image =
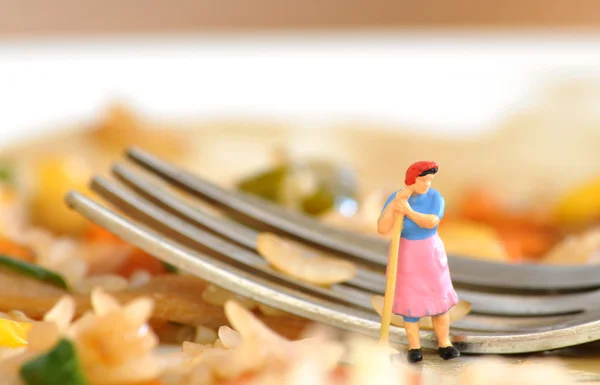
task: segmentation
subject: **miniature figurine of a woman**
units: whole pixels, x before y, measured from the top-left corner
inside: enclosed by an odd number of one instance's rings
[[[393,193],[385,203],[377,224],[379,233],[385,235],[390,234],[393,230],[396,216],[404,215],[398,255],[397,276],[392,312],[403,317],[409,344],[408,361],[414,363],[422,360],[419,327],[419,319],[430,315],[438,341],[440,357],[446,360],[460,356],[459,351],[452,345],[449,335],[449,310],[459,302],[451,281],[444,245],[437,232],[438,225],[443,217],[445,209],[445,201],[439,192],[431,187],[431,182],[438,170],[438,166],[435,162],[419,161],[410,166],[406,172],[405,179],[406,187]]]

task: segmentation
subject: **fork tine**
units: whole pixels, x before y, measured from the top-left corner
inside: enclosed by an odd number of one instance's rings
[[[453,329],[467,331],[509,333],[538,332],[556,330],[562,325],[572,324],[575,317],[576,324],[582,321],[593,319],[598,313],[583,313],[575,315],[548,317],[497,317],[481,315],[471,315],[456,321],[452,324]]]
[[[92,221],[116,234],[126,241],[187,272],[240,295],[308,319],[376,338],[379,332],[380,322],[373,314],[302,293],[255,275],[218,259],[191,249],[150,229],[142,224],[132,222],[79,193],[71,190],[65,197],[68,206]],[[490,332],[458,332],[453,329],[452,336],[454,344],[464,353],[484,353],[499,354],[532,352],[576,345],[600,339],[600,329],[599,312],[585,313],[585,317],[573,317],[564,329],[538,332],[501,334]],[[407,339],[403,328],[390,326],[390,342],[406,345]],[[422,331],[422,347],[436,349],[437,345],[433,331]]]
[[[151,222],[150,226],[174,238],[180,243],[195,249],[203,246],[209,253],[227,257],[241,267],[252,269],[258,276],[271,278],[282,285],[289,285],[306,293],[338,303],[349,304],[373,312],[373,308],[370,303],[370,296],[366,293],[341,285],[333,285],[331,290],[314,285],[310,285],[272,269],[264,259],[255,253],[199,229],[191,223],[183,220],[154,205],[103,177],[97,176],[92,180],[91,189],[119,208],[129,216],[147,223]]]
[[[207,214],[197,207],[192,207],[181,199],[158,186],[145,180],[134,172],[117,163],[112,169],[113,173],[120,181],[162,208],[186,220],[191,221],[209,230],[256,251],[258,237],[260,232],[226,218],[218,218]],[[358,272],[356,277],[346,283],[377,293],[383,292],[385,288],[384,276],[380,273],[366,270],[358,266]]]
[[[273,306],[297,315],[302,316],[302,306],[306,306],[306,311],[314,315],[319,321],[328,323],[323,314],[330,313],[333,317],[334,324],[352,329],[363,327],[374,328],[377,318],[375,314],[322,299],[309,294],[293,290],[276,282],[271,282],[244,269],[208,254],[202,253],[149,228],[146,224],[135,223],[77,192],[69,191],[65,199],[68,205],[92,221],[114,233],[126,241],[137,246],[184,271],[238,294],[268,305]],[[401,338],[403,333],[398,329]]]
[[[297,237],[317,247],[324,246],[334,251],[341,251],[360,262],[378,267],[384,266],[387,261],[385,254],[387,247],[384,243],[375,241],[359,234],[353,242],[364,242],[366,246],[359,254],[353,245],[347,243],[344,234],[340,235],[336,228],[327,227],[308,217],[284,210],[279,207],[268,202],[250,195],[236,192],[228,192],[212,184],[194,177],[138,149],[129,149],[127,153],[130,159],[147,169],[159,175],[164,179],[186,190],[203,197],[211,202],[221,206],[233,214],[242,214],[240,220],[251,220],[253,224],[262,224],[272,229],[283,231],[292,236]]]
[[[387,260],[387,242],[359,234],[349,232],[326,225],[313,218],[289,211],[284,208],[252,196],[236,191],[228,191],[165,162],[138,148],[131,148],[127,150],[127,157],[137,164],[158,175],[173,185],[206,199],[242,216],[264,224],[271,229],[293,236],[315,246],[341,253],[361,263],[383,268]],[[571,290],[600,287],[600,265],[590,266],[561,266],[526,264],[516,265],[477,260],[448,255],[453,280],[463,284],[506,289],[539,290]]]
[[[589,310],[596,310],[600,309],[600,290],[596,290],[587,292],[581,292],[560,294],[538,295],[514,294],[510,293],[494,294],[465,289],[456,289],[460,299],[470,302],[474,311],[484,314],[493,315],[522,316],[541,316],[552,315],[571,314]]]
[[[473,312],[495,315],[516,315],[520,316],[568,314],[599,306],[600,300],[600,291],[554,295],[537,295],[489,293],[457,288],[456,290],[460,298],[471,303]],[[126,166],[115,164],[112,170],[114,175],[123,183],[140,195],[169,212],[185,220],[204,227],[230,240],[255,250],[259,232],[224,217],[215,217],[204,212],[198,207],[192,206],[161,186],[151,182]],[[383,293],[385,288],[385,277],[384,273],[366,271],[359,266],[357,277],[345,283],[376,293]],[[373,308],[368,304],[369,309]]]

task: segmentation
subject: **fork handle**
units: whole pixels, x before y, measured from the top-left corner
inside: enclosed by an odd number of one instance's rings
[[[389,250],[388,264],[386,278],[386,287],[384,299],[384,304],[383,308],[379,342],[386,345],[388,344],[389,332],[389,327],[391,322],[392,312],[392,307],[394,298],[396,283],[399,246],[401,233],[403,228],[404,213],[397,216],[394,224],[393,233]]]

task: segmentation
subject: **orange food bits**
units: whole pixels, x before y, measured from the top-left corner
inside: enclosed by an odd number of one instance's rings
[[[158,275],[168,273],[162,261],[144,251],[144,250],[138,248],[134,248],[129,254],[124,263],[114,272],[128,278],[137,270],[144,270],[153,275]]]
[[[119,243],[126,243],[114,234],[102,227],[96,224],[91,224],[84,234],[84,238],[89,241],[103,241]]]
[[[472,189],[471,191],[467,191],[463,197],[463,201],[458,206],[459,211],[464,218],[474,220],[485,220],[499,216],[502,210],[499,199],[489,190],[477,189]]]
[[[525,255],[536,258],[540,257],[550,250],[556,240],[552,237],[539,232],[530,232],[532,233],[522,235],[522,242],[523,248]]]
[[[4,255],[29,262],[35,262],[35,256],[32,250],[25,246],[19,244],[13,241],[6,237],[0,236],[0,254]]]
[[[509,261],[509,256],[500,238],[494,228],[480,222],[455,220],[449,221],[440,227],[439,234],[443,241],[447,253],[459,255],[467,257],[505,262]]]
[[[497,231],[504,246],[510,256],[511,261],[516,262],[526,259],[539,258],[549,251],[559,238],[559,230],[548,211],[531,208],[516,212],[510,209],[508,204],[500,199],[491,190],[479,189],[472,189],[464,194],[462,202],[458,206],[459,214],[462,218],[490,226]]]
[[[331,375],[331,380],[335,382],[343,382],[347,381],[350,377],[351,376],[351,372],[350,367],[346,366],[339,365],[331,372],[330,377]]]
[[[166,385],[164,384],[166,383],[159,379],[152,379],[154,380],[146,381],[139,383],[131,384],[134,385]]]
[[[535,230],[535,229],[516,228],[514,229],[499,229],[500,236],[513,260],[519,260],[523,258],[531,258],[536,259],[541,257],[551,249],[558,239],[557,235]]]
[[[129,278],[136,270],[144,270],[153,275],[163,274],[167,272],[163,262],[139,248],[132,246],[109,231],[99,226],[94,224],[88,230],[85,235],[86,239],[91,242],[126,246],[129,245],[131,249],[126,256],[118,258],[122,261],[116,261],[116,266],[112,267],[110,272]]]
[[[247,372],[235,378],[230,380],[228,380],[219,384],[221,385],[244,385],[253,383],[256,376],[256,372]]]

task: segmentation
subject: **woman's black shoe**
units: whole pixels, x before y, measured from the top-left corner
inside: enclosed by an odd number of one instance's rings
[[[442,359],[447,360],[455,358],[460,356],[460,352],[453,346],[449,346],[441,348],[440,346],[439,351],[439,355]]]
[[[411,363],[416,363],[422,360],[423,359],[422,352],[420,348],[416,349],[412,349],[408,350],[408,361]]]

